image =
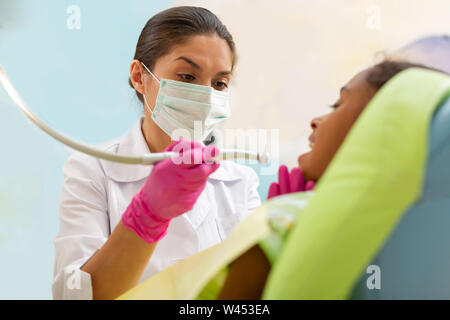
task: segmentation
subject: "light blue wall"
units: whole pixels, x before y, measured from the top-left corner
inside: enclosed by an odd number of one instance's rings
[[[135,0],[131,1],[81,0],[66,1],[42,0],[0,0],[0,62],[27,103],[43,119],[52,126],[73,137],[91,143],[98,143],[121,135],[130,127],[140,114],[141,110],[136,98],[127,83],[129,68],[140,31],[151,16],[169,5],[170,0]],[[0,141],[1,145],[0,170],[0,299],[50,299],[53,267],[53,240],[57,232],[59,192],[62,180],[62,167],[68,155],[67,150],[33,126],[9,100],[0,88]],[[69,15],[66,11],[70,5],[78,5],[81,10],[81,29],[69,30],[65,24]]]

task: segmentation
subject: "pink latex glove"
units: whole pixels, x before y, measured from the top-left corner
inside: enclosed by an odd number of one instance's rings
[[[275,184],[275,182],[270,185],[267,199],[286,194],[296,192],[308,191],[313,190],[315,185],[314,181],[305,181],[303,173],[301,169],[297,167],[292,169],[290,175],[288,169],[285,165],[281,165],[279,169],[279,182]]]
[[[219,154],[219,150],[213,146],[203,147],[201,143],[179,140],[164,151],[180,152],[177,157],[161,161],[155,164],[152,170],[140,192],[134,196],[130,204],[122,216],[122,223],[133,231],[148,243],[153,243],[158,241],[166,234],[169,223],[172,219],[192,209],[206,185],[209,175],[218,169],[220,164],[211,162],[211,158]]]

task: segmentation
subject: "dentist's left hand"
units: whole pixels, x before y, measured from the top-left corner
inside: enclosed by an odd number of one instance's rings
[[[153,243],[159,241],[166,233],[170,220],[192,209],[206,185],[209,175],[219,168],[219,163],[210,160],[219,154],[219,150],[213,146],[203,147],[202,143],[181,140],[176,142],[164,151],[180,152],[175,158],[164,160],[155,164],[141,191],[133,197],[132,201],[122,216],[122,223],[133,231],[147,243]]]
[[[269,188],[268,195],[267,199],[282,195],[291,193],[298,192],[310,191],[314,189],[315,185],[314,181],[306,181],[304,177],[303,171],[299,168],[293,168],[290,173],[288,168],[284,165],[279,167],[278,178],[278,183],[272,183]]]

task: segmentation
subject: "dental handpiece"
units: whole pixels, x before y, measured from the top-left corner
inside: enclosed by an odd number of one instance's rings
[[[35,125],[58,141],[69,147],[78,151],[101,159],[126,164],[140,164],[151,165],[163,160],[171,158],[177,154],[174,152],[166,152],[146,154],[141,156],[131,156],[116,154],[104,151],[80,142],[74,140],[62,134],[48,126],[42,121],[29,109],[16,90],[0,65],[0,81],[11,99],[16,105]],[[268,152],[261,153],[236,149],[225,149],[220,151],[219,155],[211,160],[216,161],[234,159],[239,159],[256,160],[261,164],[268,165],[270,157]]]
[[[212,161],[217,161],[235,159],[255,160],[259,163],[264,165],[268,165],[270,161],[270,156],[268,152],[261,153],[243,150],[235,149],[223,149],[218,156],[212,158]],[[161,153],[157,153],[149,154],[142,156],[141,160],[141,164],[153,164],[161,160],[170,159],[178,154],[174,152],[163,152]]]

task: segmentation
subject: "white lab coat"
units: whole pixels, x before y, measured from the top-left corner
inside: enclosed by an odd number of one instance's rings
[[[60,198],[59,218],[60,218],[59,232],[54,241],[55,248],[54,275],[52,290],[54,299],[92,299],[92,288],[90,275],[80,269],[95,252],[100,249],[114,229],[132,198],[140,190],[151,170],[152,166],[140,165],[125,165],[102,160],[76,152],[70,156],[63,169],[64,178]],[[222,161],[218,170],[211,174],[204,190],[192,210],[172,220],[167,234],[158,244],[139,282],[141,282],[178,261],[223,241],[234,227],[250,212],[261,204],[257,190],[259,178],[251,168],[228,161]],[[139,155],[150,152],[141,130],[142,117],[132,129],[123,137],[101,147],[106,151],[127,155]]]

